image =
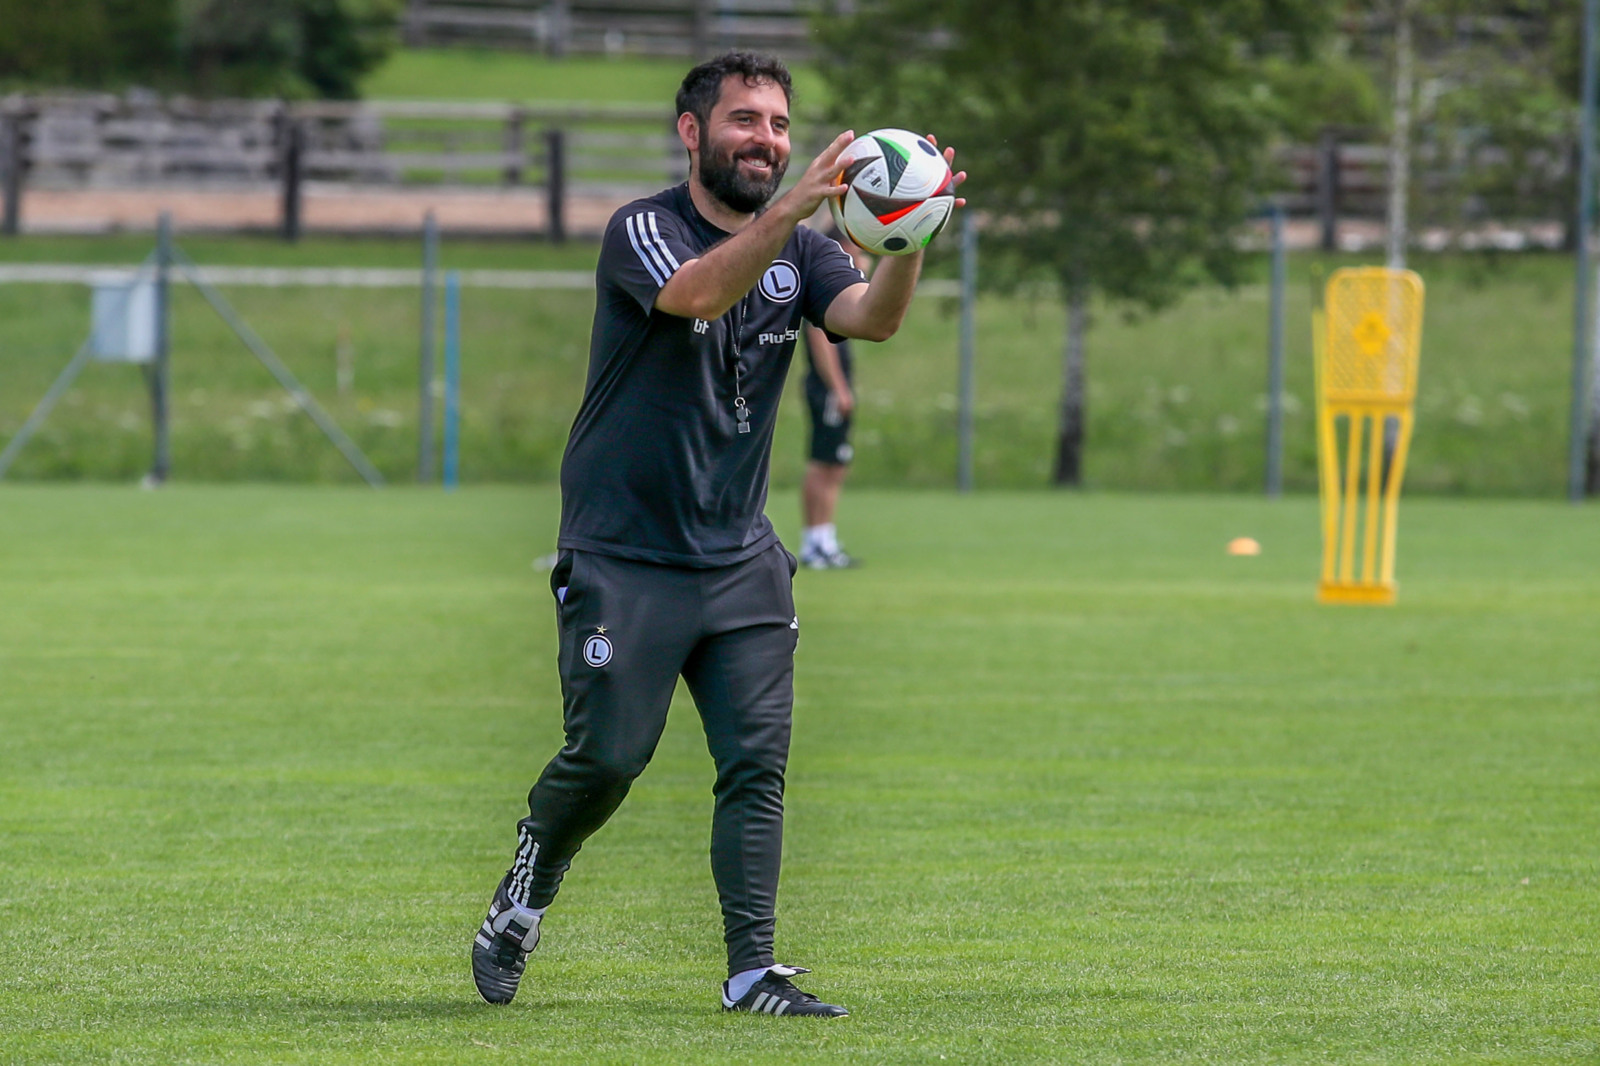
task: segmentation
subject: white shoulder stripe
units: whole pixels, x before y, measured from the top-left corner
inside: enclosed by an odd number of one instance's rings
[[[657,225],[655,212],[650,212],[648,216],[650,233],[660,253],[670,265],[672,271],[680,270],[681,266],[666,243],[660,235]]]
[[[636,216],[639,235],[646,249],[652,256],[664,279],[669,279],[681,266],[661,236],[656,221],[656,213],[652,212],[642,213]]]
[[[661,263],[653,256],[653,250],[649,249],[643,238],[642,215],[630,215],[626,220],[626,228],[631,245],[653,279],[658,286],[665,286],[667,278],[663,276]]]

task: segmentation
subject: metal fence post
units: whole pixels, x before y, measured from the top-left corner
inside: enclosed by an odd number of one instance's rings
[[[1600,19],[1600,1],[1584,0],[1584,39],[1582,55],[1582,90],[1575,244],[1575,307],[1568,469],[1568,499],[1580,503],[1588,493],[1588,433],[1586,426],[1589,405],[1588,366],[1594,323],[1590,315],[1590,271],[1592,210],[1594,193],[1595,115],[1595,94],[1600,75],[1600,58],[1596,54],[1597,23]]]
[[[460,271],[450,270],[444,274],[444,391],[442,482],[445,490],[455,490],[459,481],[460,339]]]
[[[974,217],[970,211],[965,211],[962,221],[961,260],[961,299],[958,440],[958,490],[963,493],[972,491],[974,483],[975,389],[975,328],[978,236]]]
[[[419,484],[433,481],[433,462],[435,446],[433,424],[434,392],[435,292],[438,252],[438,230],[434,213],[430,209],[424,218],[424,257],[422,279],[421,333],[419,379],[418,459],[417,478]]]
[[[1265,491],[1269,498],[1279,498],[1282,493],[1284,361],[1286,259],[1283,207],[1275,203],[1271,209],[1271,275],[1269,325],[1269,361]]]
[[[159,214],[157,232],[156,271],[155,357],[149,371],[154,443],[152,466],[144,482],[147,488],[163,485],[170,475],[169,397],[170,389],[170,293],[169,278],[172,259],[171,214],[164,211]]]
[[[553,242],[560,243],[566,240],[566,230],[564,214],[566,178],[565,140],[564,131],[558,127],[546,130],[547,158],[547,199],[548,235]]]

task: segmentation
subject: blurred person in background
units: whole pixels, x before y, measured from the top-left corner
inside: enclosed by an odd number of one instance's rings
[[[855,400],[853,389],[853,363],[849,340],[831,341],[824,331],[808,324],[801,329],[809,366],[804,385],[809,421],[808,462],[801,490],[803,529],[799,558],[801,565],[811,569],[843,569],[859,565],[859,560],[844,551],[838,538],[835,521],[838,503],[853,455],[850,433]],[[872,258],[830,225],[823,231],[844,249],[864,275],[870,275]]]

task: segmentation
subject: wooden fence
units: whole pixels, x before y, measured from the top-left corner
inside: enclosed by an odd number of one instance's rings
[[[686,176],[687,162],[669,108],[424,102],[349,103],[160,100],[112,96],[10,97],[0,102],[0,227],[9,234],[18,230],[26,187],[93,190],[162,187],[225,188],[278,187],[282,198],[282,230],[287,237],[297,236],[306,182],[355,186],[483,188],[541,187],[548,198],[549,236],[564,238],[564,204],[570,194],[626,199],[653,192]]]
[[[1565,229],[1571,222],[1576,174],[1576,142],[1556,141],[1517,155],[1498,145],[1483,144],[1448,152],[1429,142],[1415,147],[1411,165],[1411,216],[1416,228],[1450,228],[1494,223],[1520,229],[1531,223],[1557,223]],[[1339,247],[1338,228],[1340,219],[1384,219],[1389,187],[1388,145],[1345,139],[1365,132],[1328,130],[1315,145],[1288,145],[1277,153],[1284,178],[1272,197],[1290,216],[1317,218],[1320,230],[1319,246],[1329,252]]]
[[[466,43],[499,48],[538,50],[548,53],[629,54],[698,57],[735,47],[775,52],[793,60],[808,57],[812,50],[808,22],[817,0],[410,0],[401,24],[406,43],[421,46]]]
[[[0,101],[0,232],[17,233],[27,188],[76,189],[276,187],[281,195],[280,228],[286,237],[298,235],[305,184],[466,189],[527,187],[544,191],[549,237],[565,238],[566,205],[572,196],[623,201],[683,179],[687,162],[668,107],[421,102],[309,103],[168,100],[136,95],[11,96]],[[1292,215],[1319,219],[1324,247],[1334,248],[1340,218],[1382,218],[1387,184],[1386,152],[1381,145],[1349,141],[1332,130],[1319,143],[1281,149],[1283,184],[1272,197]],[[1471,177],[1498,169],[1514,174],[1512,193],[1497,199],[1478,192],[1477,215],[1522,221],[1564,218],[1572,166],[1569,146],[1556,145],[1516,160],[1488,145],[1465,157],[1444,159],[1424,147],[1412,168],[1421,189],[1440,202],[1472,188]]]

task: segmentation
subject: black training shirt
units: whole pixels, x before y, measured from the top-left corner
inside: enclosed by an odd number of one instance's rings
[[[826,310],[840,291],[866,280],[836,242],[806,227],[797,228],[756,287],[716,322],[682,318],[654,310],[656,296],[675,271],[729,236],[694,208],[686,183],[620,209],[607,226],[597,270],[597,298],[586,387],[560,470],[563,500],[559,547],[679,566],[710,567],[736,563],[757,555],[777,539],[765,512],[770,453],[779,403],[803,317],[821,327]],[[734,398],[741,393],[747,402],[749,433],[738,433]]]

